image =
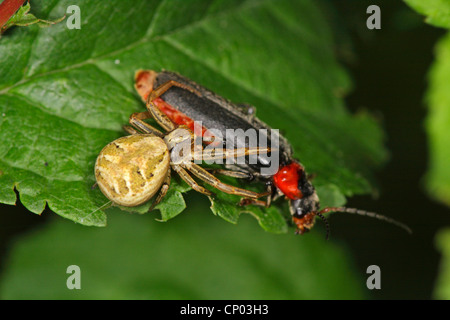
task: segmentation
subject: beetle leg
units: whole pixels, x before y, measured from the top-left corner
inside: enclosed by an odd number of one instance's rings
[[[272,196],[269,194],[266,200],[261,200],[248,198],[244,198],[240,200],[239,205],[240,206],[255,205],[265,207],[267,208],[270,207],[272,199]]]
[[[239,188],[228,184],[224,183],[217,178],[213,175],[201,167],[194,163],[190,162],[186,163],[183,163],[183,167],[191,172],[200,179],[216,188],[221,191],[227,193],[236,195],[256,199],[268,195],[266,192],[262,193],[259,193],[244,189]]]
[[[147,134],[151,134],[158,137],[164,137],[164,134],[160,131],[149,124],[143,121],[145,119],[151,118],[151,116],[149,112],[141,112],[137,113],[132,113],[129,119],[129,123],[135,128],[138,129]],[[126,128],[123,128],[129,132]]]
[[[196,191],[209,196],[213,194],[213,193],[201,186],[197,184],[197,183],[188,173],[188,172],[178,165],[172,165],[172,169],[176,172],[177,172],[180,177],[193,189]]]
[[[159,193],[157,197],[152,204],[149,210],[150,211],[151,211],[155,208],[154,207],[158,205],[165,196],[170,186],[171,176],[171,172],[170,168],[169,168],[165,179],[162,185]]]
[[[270,207],[272,200],[274,200],[274,198],[272,196],[273,192],[273,188],[271,184],[267,186],[267,191],[268,195],[266,201],[255,199],[243,198],[239,203],[240,206],[255,205],[259,206],[263,206],[267,208]]]

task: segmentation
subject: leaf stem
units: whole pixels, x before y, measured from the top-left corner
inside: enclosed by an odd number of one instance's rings
[[[4,0],[0,5],[0,30],[6,23],[23,4],[26,0]]]

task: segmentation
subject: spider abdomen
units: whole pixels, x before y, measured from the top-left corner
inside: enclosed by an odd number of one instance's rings
[[[169,169],[170,163],[170,158],[168,148],[165,142],[161,138],[146,134],[137,134],[118,138],[104,147],[97,158],[95,166],[95,176],[99,187],[103,194],[114,203],[123,206],[136,206],[144,203],[154,196],[163,183]]]

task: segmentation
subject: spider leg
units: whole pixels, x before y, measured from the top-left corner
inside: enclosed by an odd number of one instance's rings
[[[158,98],[165,93],[169,89],[174,86],[184,89],[196,94],[196,95],[201,96],[201,95],[198,91],[191,87],[178,82],[173,80],[170,80],[160,86],[152,91],[149,95],[147,101],[146,106],[148,110],[161,127],[163,127],[166,131],[170,131],[174,130],[177,126],[171,121],[169,117],[165,114],[157,107],[155,105],[153,101]]]
[[[207,171],[214,175],[219,174],[236,178],[241,179],[251,179],[253,178],[253,174],[241,171],[228,170],[224,169],[204,168]]]
[[[141,133],[139,132],[134,128],[130,126],[126,125],[122,127],[124,128],[123,129],[131,135],[137,134]]]
[[[202,96],[201,93],[192,87],[176,81],[174,80],[169,80],[158,87],[151,92],[148,99],[151,101],[161,96],[162,95],[173,86],[181,88],[189,91],[195,94],[200,97]]]
[[[206,170],[196,164],[191,162],[186,162],[188,163],[183,163],[183,167],[188,170],[200,179],[216,188],[221,191],[226,193],[256,199],[269,194],[267,192],[261,193],[254,192],[249,190],[243,189],[224,183],[217,178]]]
[[[188,172],[178,165],[172,165],[172,169],[176,172],[177,172],[180,177],[193,189],[196,191],[209,196],[213,194],[213,193],[201,186],[197,184],[197,183],[188,173]]]
[[[156,121],[164,130],[168,132],[172,131],[177,128],[177,125],[171,121],[169,117],[165,114],[150,100],[151,96],[149,96],[149,99],[146,106],[148,110],[152,116]]]
[[[263,153],[267,153],[271,151],[271,148],[265,148],[256,147],[252,148],[248,148],[226,149],[206,149],[201,151],[201,159],[206,160],[225,159],[241,157],[242,156],[255,155]],[[200,153],[199,155],[200,150],[194,151],[194,159],[200,159]]]
[[[151,134],[158,137],[164,137],[164,134],[160,131],[142,120],[150,118],[152,117],[149,112],[141,112],[137,113],[132,113],[129,119],[129,123],[134,127],[133,129],[137,129],[144,133],[149,134]],[[124,126],[124,129],[130,133],[134,134],[128,130]],[[137,132],[138,131],[134,130],[136,134]]]
[[[171,172],[170,168],[169,168],[165,179],[160,189],[160,191],[157,197],[152,204],[149,210],[150,211],[152,211],[161,201],[166,195],[168,190],[170,186],[171,176]]]

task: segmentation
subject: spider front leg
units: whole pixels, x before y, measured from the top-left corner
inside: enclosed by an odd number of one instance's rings
[[[255,178],[256,174],[241,171],[221,169],[204,168],[209,172],[215,175],[219,174],[239,179],[243,179],[252,180]],[[272,199],[272,189],[270,185],[267,189],[268,195],[266,201],[257,199],[246,198],[242,198],[239,203],[239,206],[255,205],[260,206],[269,207],[271,203]]]
[[[274,149],[266,147],[263,148],[257,147],[253,148],[248,148],[226,149],[222,149],[194,150],[194,159],[211,160],[227,159],[234,158],[251,155],[255,155],[263,153],[267,153]],[[221,174],[223,175],[241,179],[248,179],[250,180],[259,174],[255,173],[251,173],[240,171],[234,170],[218,169],[214,169],[206,168],[205,170],[213,174]]]
[[[134,128],[130,126],[126,125],[125,126],[124,124],[123,129],[131,135],[138,134],[139,134],[141,133]]]
[[[137,129],[144,133],[149,134],[162,138],[164,137],[164,134],[160,131],[149,124],[143,121],[143,120],[147,119],[152,118],[151,114],[148,111],[144,112],[132,113],[129,119],[129,123],[134,127],[131,131],[129,127],[124,127],[124,129],[128,132],[132,134],[134,134],[139,133],[134,129]]]
[[[235,178],[242,179],[248,179],[250,180],[254,178],[253,174],[241,171],[230,170],[222,169],[210,168],[206,168],[204,169],[214,175],[220,174],[223,175]]]
[[[194,159],[211,160],[229,159],[252,155],[256,155],[270,152],[270,151],[275,150],[267,147],[261,148],[263,147],[255,147],[249,148],[243,147],[245,148],[227,149],[209,149],[203,150],[205,149],[194,150]]]
[[[152,101],[164,94],[164,93],[172,87],[178,87],[189,91],[195,94],[200,97],[202,96],[200,92],[188,85],[178,82],[174,80],[169,80],[158,87],[151,92],[148,98],[148,101]]]
[[[146,104],[147,109],[162,128],[169,132],[174,130],[177,126],[170,120],[168,116],[161,111],[153,102],[162,95],[169,89],[174,86],[187,90],[201,96],[201,95],[198,91],[191,87],[175,81],[174,80],[170,80],[152,91],[149,95]]]
[[[239,188],[225,183],[223,182],[203,168],[196,164],[191,162],[187,162],[182,164],[183,167],[188,170],[197,177],[217,189],[223,192],[248,198],[256,199],[268,195],[265,191],[264,193],[259,193],[244,189]]]
[[[206,168],[207,171],[215,175],[218,174],[240,179],[246,179],[251,180],[255,178],[254,174],[240,171],[221,169],[212,169]],[[263,200],[248,198],[242,198],[239,203],[239,206],[255,205],[260,206],[266,207],[270,207],[272,200],[272,187],[273,186],[269,185],[266,193],[268,193],[267,199],[265,201]]]
[[[197,182],[189,175],[187,171],[183,169],[180,165],[172,165],[173,170],[177,172],[180,177],[193,189],[198,192],[199,192],[208,196],[211,196],[213,193],[201,186],[197,184]]]

